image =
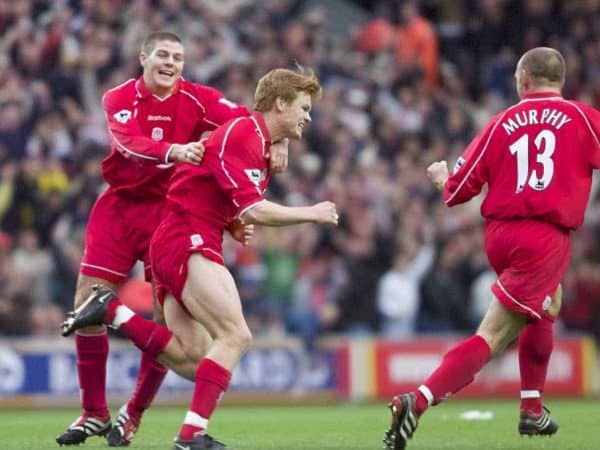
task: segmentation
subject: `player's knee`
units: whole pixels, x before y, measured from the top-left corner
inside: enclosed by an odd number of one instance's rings
[[[251,332],[248,327],[244,325],[235,330],[233,333],[231,333],[227,340],[228,340],[231,346],[243,352],[247,350],[251,343],[253,338]]]
[[[484,324],[477,330],[477,334],[484,339],[490,348],[491,355],[495,356],[503,352],[509,344],[515,337],[511,331],[511,328],[505,325],[503,326],[491,326],[489,324]]]
[[[245,352],[248,349],[252,342],[253,337],[251,332],[247,326],[245,326],[240,332],[238,338],[240,348]]]
[[[243,352],[248,348],[252,341],[252,334],[243,318],[235,319],[230,317],[228,318],[222,318],[221,322],[218,325],[214,339],[219,341],[228,347]]]
[[[526,317],[510,310],[505,307],[495,298],[491,304],[476,333],[486,341],[490,348],[492,356],[500,354],[518,335],[526,321]]]

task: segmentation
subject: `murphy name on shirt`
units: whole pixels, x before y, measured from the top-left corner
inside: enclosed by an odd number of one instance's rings
[[[505,131],[510,135],[516,130],[521,127],[529,125],[548,124],[559,130],[564,125],[573,120],[566,114],[556,109],[545,108],[540,110],[536,109],[532,109],[516,112],[501,123]]]

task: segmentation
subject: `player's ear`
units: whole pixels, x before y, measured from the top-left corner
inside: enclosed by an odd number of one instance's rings
[[[139,59],[140,65],[144,66],[145,61],[147,60],[148,56],[144,51],[141,51],[139,55]]]
[[[284,99],[281,97],[276,97],[275,101],[275,105],[276,109],[278,112],[282,112],[285,108],[286,103]]]
[[[525,89],[529,89],[531,86],[531,78],[528,72],[522,69],[521,72],[521,77],[522,85]]]

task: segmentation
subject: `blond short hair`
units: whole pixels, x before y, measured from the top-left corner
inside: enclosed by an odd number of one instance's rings
[[[286,69],[275,69],[270,71],[259,80],[255,93],[255,110],[262,112],[269,111],[274,105],[276,98],[280,97],[287,103],[293,102],[297,97],[299,92],[307,92],[313,99],[321,97],[322,89],[318,79],[312,70],[298,66],[297,71]]]
[[[534,84],[543,86],[548,84],[557,85],[562,85],[565,79],[566,73],[566,65],[562,54],[558,51],[549,47],[537,47],[526,52],[521,58],[518,64],[518,68],[525,71],[531,78]]]

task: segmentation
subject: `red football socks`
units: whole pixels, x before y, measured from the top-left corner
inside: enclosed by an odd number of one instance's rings
[[[112,324],[115,320],[117,312],[117,310],[120,306],[124,306],[122,302],[118,299],[114,299],[109,303],[105,318],[105,322],[109,324]]]
[[[521,402],[520,407],[521,411],[527,411],[537,415],[542,414],[542,404],[541,395],[544,388],[549,361],[552,353],[553,345],[553,324],[550,320],[542,319],[526,325],[519,336],[519,361],[521,380]]]
[[[143,413],[151,404],[163,381],[169,370],[159,363],[152,357],[147,352],[143,352],[137,379],[136,387],[132,397],[127,405],[127,410],[130,415],[139,419]]]
[[[196,374],[196,380],[194,392],[190,409],[187,413],[182,428],[180,429],[179,438],[185,440],[189,440],[199,433],[204,433],[208,425],[208,422],[221,396],[228,388],[232,373],[211,359],[205,358],[199,364]]]
[[[167,328],[152,321],[143,318],[135,313],[125,305],[118,300],[113,300],[109,305],[106,315],[106,322],[110,323],[117,328],[126,336],[141,350],[149,354],[151,358],[155,359],[165,348],[172,337],[172,333]]]
[[[416,392],[416,411],[418,415],[422,414],[428,406],[437,404],[446,398],[455,393],[473,381],[474,377],[489,360],[491,355],[490,347],[481,336],[475,335],[458,344],[445,354],[441,364],[428,378],[425,382]]]
[[[104,419],[108,418],[110,414],[108,410],[105,393],[106,385],[106,368],[109,348],[106,330],[96,334],[85,334],[77,330],[75,337],[77,358],[76,358],[81,396],[82,407],[87,414],[93,417]]]

